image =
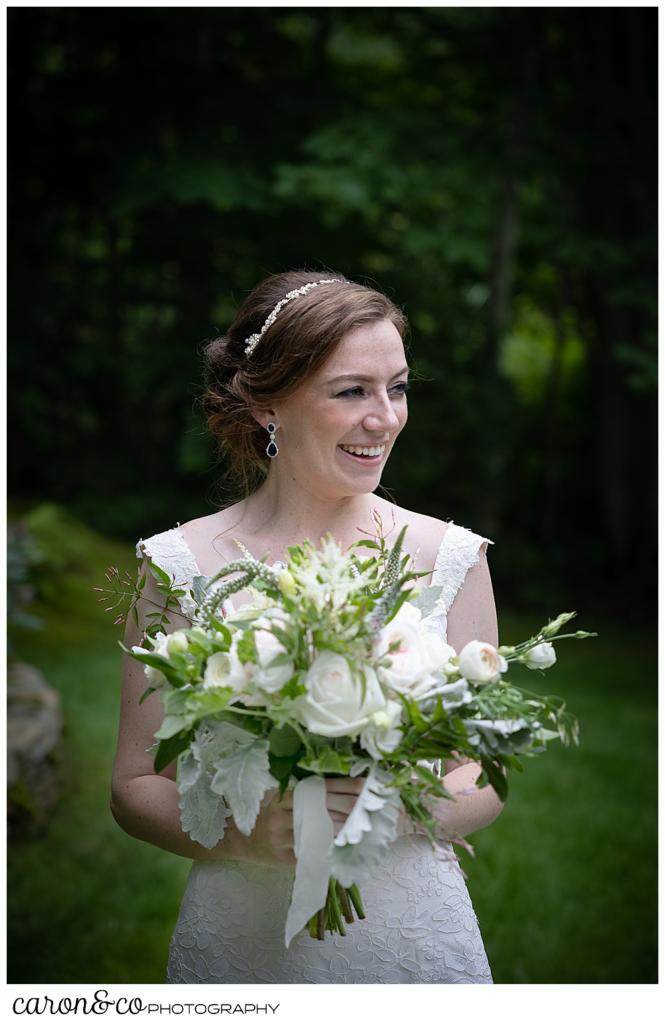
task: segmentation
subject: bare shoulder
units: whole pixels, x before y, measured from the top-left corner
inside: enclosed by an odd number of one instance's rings
[[[389,544],[402,527],[406,525],[405,546],[407,551],[416,557],[419,568],[434,568],[437,555],[449,524],[444,520],[398,506],[382,500],[377,506],[382,518],[386,535],[390,529]]]
[[[188,521],[179,525],[179,529],[191,550],[196,554],[209,551],[214,544],[237,525],[242,515],[240,502],[214,513],[194,519]]]

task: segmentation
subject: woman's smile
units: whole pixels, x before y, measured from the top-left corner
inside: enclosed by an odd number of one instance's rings
[[[375,467],[381,464],[384,460],[386,452],[386,444],[373,446],[346,446],[338,445],[337,448],[346,459],[356,463],[356,465],[364,465],[368,467]]]

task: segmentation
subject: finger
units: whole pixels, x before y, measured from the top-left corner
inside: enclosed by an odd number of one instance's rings
[[[342,777],[338,778],[329,778],[325,780],[327,791],[337,793],[358,794],[362,789],[366,781],[364,778],[357,778]]]
[[[326,805],[327,809],[342,812],[346,815],[350,814],[355,806],[356,798],[350,795],[336,794],[335,793],[327,795]]]

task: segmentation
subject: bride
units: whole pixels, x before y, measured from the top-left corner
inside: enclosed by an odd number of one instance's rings
[[[496,613],[486,557],[487,539],[451,523],[396,506],[375,495],[386,460],[407,421],[408,368],[403,342],[407,326],[404,315],[384,294],[341,277],[296,271],[268,277],[247,297],[226,336],[210,342],[206,350],[206,391],[202,399],[209,426],[241,484],[245,497],[234,505],[138,542],[136,554],[164,568],[185,590],[195,575],[210,576],[239,555],[236,538],[256,557],[285,563],[289,545],[331,533],[345,550],[374,528],[376,511],[393,537],[406,524],[405,547],[414,570],[433,572],[419,582],[442,585],[441,595],[427,623],[459,651],[472,638],[497,643]],[[156,775],[148,749],[161,722],[161,704],[156,693],[139,705],[145,682],[142,666],[126,657],[111,807],[118,824],[130,835],[194,861],[171,942],[167,977],[170,983],[492,983],[478,923],[457,861],[435,856],[425,836],[413,833],[406,815],[388,857],[362,892],[367,916],[350,927],[347,935],[314,940],[304,930],[284,948],[284,926],[294,874],[292,804],[288,792],[280,802],[276,789],[265,799],[254,832],[247,838],[231,827],[212,851],[194,842],[180,827],[175,762]],[[453,800],[440,800],[435,813],[443,825],[464,836],[491,823],[503,807],[491,787],[475,788],[480,765],[453,760],[440,767]],[[361,779],[327,779],[327,806],[336,831],[351,812]],[[125,644],[139,644],[145,616],[160,599],[148,573],[139,628],[128,624]],[[179,615],[170,614],[170,631],[189,624],[191,600],[183,596]],[[246,590],[224,603],[225,615],[253,599]]]

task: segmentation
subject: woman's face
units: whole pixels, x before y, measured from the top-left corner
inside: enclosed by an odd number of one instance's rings
[[[309,492],[332,498],[372,492],[379,484],[383,468],[397,436],[405,425],[408,416],[406,394],[408,370],[402,339],[394,325],[387,319],[359,327],[346,335],[328,361],[288,399],[275,405],[280,467]],[[368,454],[362,455],[359,449],[371,449]]]

